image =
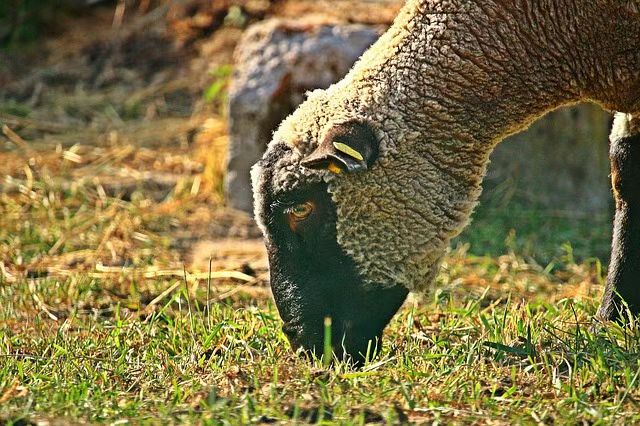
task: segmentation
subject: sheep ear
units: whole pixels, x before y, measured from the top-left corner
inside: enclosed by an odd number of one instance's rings
[[[365,123],[352,121],[336,125],[329,131],[316,149],[301,162],[303,166],[313,169],[325,169],[337,174],[344,172],[349,173],[364,171],[371,167],[378,157],[379,147],[379,142],[372,128]]]

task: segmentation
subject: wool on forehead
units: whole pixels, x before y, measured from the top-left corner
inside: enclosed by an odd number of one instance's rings
[[[286,194],[324,180],[331,180],[328,172],[311,170],[301,166],[300,162],[304,157],[296,148],[282,142],[277,142],[275,141],[269,145],[262,159],[251,168],[251,176],[254,199],[254,217],[265,238],[269,238],[266,225],[271,213],[271,204]]]
[[[252,167],[251,174],[254,197],[254,215],[259,226],[266,236],[266,216],[269,211],[268,201],[264,194],[268,194],[276,198],[288,192],[322,181],[329,182],[333,177],[329,172],[321,170],[313,170],[301,166],[300,162],[316,148],[320,137],[328,123],[335,119],[334,109],[328,101],[325,90],[315,90],[307,94],[308,98],[301,106],[283,121],[274,134],[261,160]]]

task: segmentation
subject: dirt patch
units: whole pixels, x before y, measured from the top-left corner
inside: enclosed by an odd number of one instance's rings
[[[211,261],[212,270],[215,270],[227,268],[235,270],[239,270],[248,275],[253,276],[262,280],[266,280],[268,267],[264,242],[260,239],[221,239],[219,240],[201,240],[197,242],[192,246],[190,254],[190,262],[192,269],[207,271]]]

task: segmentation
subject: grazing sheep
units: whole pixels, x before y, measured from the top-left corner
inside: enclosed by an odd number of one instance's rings
[[[431,285],[448,242],[464,228],[477,201],[490,153],[498,142],[557,107],[584,100],[594,101],[607,110],[619,111],[612,136],[611,153],[616,210],[612,262],[601,314],[613,319],[622,296],[634,312],[640,311],[640,214],[640,156],[640,0],[409,0],[392,26],[362,57],[344,79],[327,89],[311,92],[305,102],[281,124],[263,157],[252,170],[256,218],[264,234],[269,257],[272,290],[291,345],[313,351],[322,346],[323,317],[333,317],[334,353],[361,360],[370,341],[379,342],[382,331],[410,291],[423,291]]]

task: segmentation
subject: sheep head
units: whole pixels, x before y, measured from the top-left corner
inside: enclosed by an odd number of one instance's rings
[[[362,361],[368,352],[373,355],[380,343],[382,330],[407,296],[406,288],[380,283],[367,284],[356,262],[339,244],[337,230],[338,211],[329,191],[333,177],[365,172],[378,157],[378,144],[373,129],[365,123],[353,121],[342,122],[322,132],[322,141],[306,156],[304,144],[319,136],[317,122],[310,117],[312,121],[309,134],[298,133],[294,128],[286,128],[290,124],[301,123],[292,117],[281,127],[263,158],[252,170],[255,199],[255,215],[263,231],[269,257],[272,290],[279,311],[284,323],[283,330],[295,348],[301,347],[321,355],[324,335],[323,318],[331,316],[334,353],[339,357],[349,355],[357,362]]]
[[[455,206],[458,200],[445,200],[438,192],[440,187],[459,188],[452,176],[437,170],[422,156],[416,155],[408,162],[403,160],[402,149],[389,142],[398,137],[407,139],[418,135],[394,134],[374,116],[349,107],[349,103],[338,101],[339,86],[324,91],[317,91],[280,126],[262,159],[252,169],[256,217],[264,234],[269,257],[272,291],[284,325],[284,330],[293,346],[315,351],[322,351],[324,317],[332,317],[333,352],[339,357],[345,355],[358,362],[379,350],[383,330],[411,290],[424,290],[432,282],[449,238],[467,217],[473,204],[466,195],[462,204]],[[433,201],[448,211],[436,214],[428,209]],[[425,179],[431,181],[433,186],[424,186]]]

